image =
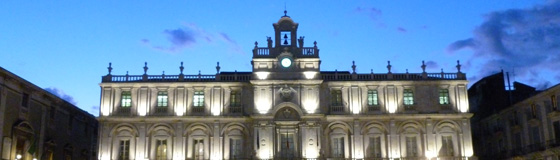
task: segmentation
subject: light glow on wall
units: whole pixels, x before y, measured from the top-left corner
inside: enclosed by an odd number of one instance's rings
[[[262,159],[271,159],[270,151],[267,149],[263,149],[265,148],[261,149],[260,148],[258,155],[259,158]]]
[[[255,72],[257,76],[258,79],[263,80],[267,79],[267,78],[270,73],[268,72]]]
[[[437,156],[435,152],[433,151],[428,151],[430,150],[426,151],[426,158],[429,160],[430,160],[435,157]]]
[[[318,158],[319,151],[315,148],[317,147],[310,147],[306,148],[306,157],[304,158]]]
[[[387,104],[387,111],[390,113],[395,113],[397,110],[397,106],[395,102],[393,101],[388,101]]]
[[[270,108],[270,104],[271,104],[270,100],[267,100],[263,98],[260,98],[260,99],[256,101],[256,105],[257,109],[260,114],[266,114]]]
[[[183,116],[184,112],[184,110],[185,110],[183,106],[184,106],[183,103],[178,103],[178,107],[176,107],[175,112],[177,116]]]
[[[315,76],[317,72],[309,71],[305,71],[307,72],[303,72],[303,73],[307,79],[313,79]]]
[[[318,107],[318,102],[310,99],[306,99],[308,100],[304,100],[303,104],[303,108],[309,113],[314,114]]]

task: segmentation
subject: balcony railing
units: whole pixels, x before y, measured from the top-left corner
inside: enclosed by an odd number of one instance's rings
[[[168,112],[168,107],[156,107],[155,110],[155,114],[160,115],[169,113]]]
[[[340,72],[334,71],[336,72],[321,72],[322,79],[326,81],[347,81],[351,80],[366,81],[394,80],[466,80],[466,77],[464,73],[388,73],[376,74],[372,73],[368,74],[353,74],[349,72]]]
[[[233,105],[229,107],[229,113],[232,114],[241,114],[243,111],[243,107],[240,105]]]
[[[368,112],[373,112],[380,111],[380,106],[378,105],[371,105],[373,106],[368,106],[367,109]]]
[[[192,113],[197,114],[204,114],[205,112],[205,107],[201,106],[203,107],[193,107],[192,109]]]
[[[117,115],[122,115],[120,116],[129,115],[131,114],[131,107],[118,107],[116,111]]]
[[[341,104],[332,104],[330,108],[331,113],[343,113],[344,111],[344,106]]]

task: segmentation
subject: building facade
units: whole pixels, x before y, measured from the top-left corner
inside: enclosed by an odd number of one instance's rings
[[[251,72],[220,72],[219,62],[216,75],[184,75],[182,63],[179,75],[148,75],[146,63],[143,75],[112,75],[110,65],[108,75],[102,77],[101,90],[99,159],[172,159],[176,160],[191,159],[426,159],[430,158],[467,159],[473,157],[469,109],[465,75],[459,71],[455,73],[426,73],[424,64],[422,73],[392,73],[390,62],[387,66],[388,73],[381,74],[375,73],[357,74],[353,63],[353,72],[320,71],[319,50],[315,41],[312,47],[304,47],[304,37],[297,37],[298,24],[285,14],[273,25],[275,36],[267,38],[267,47],[261,47],[255,42]]]
[[[0,67],[0,138],[1,143],[0,147],[2,160],[12,160],[16,159],[27,160],[68,160],[72,159],[89,160],[97,159],[97,150],[98,124],[96,118],[92,115],[80,109],[74,105],[48,92],[18,76]]]
[[[480,114],[485,116],[477,118],[473,123],[473,128],[475,152],[480,159],[529,159],[560,160],[560,111],[558,108],[558,95],[560,95],[560,85],[554,86],[543,91],[536,91],[532,88],[515,82],[515,90],[509,90],[506,96],[519,97],[514,99],[512,104],[488,114]],[[493,82],[503,85],[504,83],[502,75],[502,80]],[[475,90],[478,85],[478,82],[470,88]],[[479,95],[484,93],[478,92]]]

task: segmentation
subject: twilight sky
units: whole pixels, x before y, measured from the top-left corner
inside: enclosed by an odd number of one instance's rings
[[[289,16],[299,24],[298,36],[305,36],[305,46],[311,47],[316,40],[320,51],[322,71],[351,71],[352,60],[356,61],[357,73],[387,73],[387,60],[391,61],[393,72],[404,73],[407,68],[412,73],[421,73],[421,61],[426,60],[427,72],[456,72],[456,60],[460,60],[471,84],[485,76],[502,70],[515,73],[514,80],[544,89],[560,82],[560,0],[479,0],[459,1],[439,0],[435,1],[415,0],[380,1],[359,0],[355,1],[300,1],[296,0],[276,1],[224,1],[210,0],[202,1],[163,2],[159,1],[89,1],[0,1],[0,66],[61,97],[94,115],[98,115],[101,76],[106,75],[108,63],[113,62],[113,75],[142,75],[144,62],[148,62],[148,74],[159,75],[164,71],[167,75],[179,74],[180,61],[185,63],[185,74],[215,74],[216,62],[220,61],[221,71],[251,71],[251,51],[256,40],[261,48],[266,45],[266,36],[273,36],[272,24],[282,17],[285,5]]]

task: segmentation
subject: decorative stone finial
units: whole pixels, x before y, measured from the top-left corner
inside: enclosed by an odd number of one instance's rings
[[[258,42],[256,40],[254,44],[255,44],[255,47],[258,47]]]
[[[182,65],[179,67],[180,71],[180,74],[183,74],[184,67],[183,66],[183,62],[179,63]]]
[[[220,68],[219,63],[219,62],[217,62],[217,64],[216,69],[218,74],[220,71],[221,66]]]
[[[407,68],[406,70],[406,74],[408,74],[409,73]]]
[[[126,75],[130,74],[128,73],[130,72],[126,71]]]
[[[389,73],[391,73],[391,67],[392,67],[389,60],[388,62],[387,60],[388,64],[387,66],[388,72]]]
[[[111,74],[113,68],[111,67],[112,63],[110,61],[109,66],[107,69],[108,69],[108,75],[112,75]]]
[[[353,75],[354,74],[356,73],[356,68],[355,61],[352,61],[353,66],[352,64]]]
[[[371,69],[371,74],[373,74],[373,69]]]
[[[421,67],[423,71],[424,74],[426,71],[425,72],[426,66],[424,62],[423,60],[422,63]]]
[[[457,65],[456,66],[458,73],[461,73],[461,65],[459,60],[457,60]]]
[[[201,71],[199,69],[198,73],[199,71],[198,75],[200,76],[201,75]]]
[[[314,47],[317,47],[317,42],[315,40],[313,44],[314,44]]]
[[[441,70],[442,75],[444,72],[442,67]]]
[[[144,74],[147,74],[148,67],[147,66],[147,62],[145,62],[145,66],[143,68],[144,70]]]

